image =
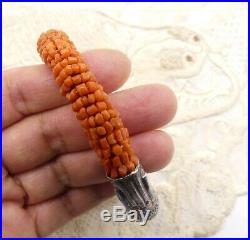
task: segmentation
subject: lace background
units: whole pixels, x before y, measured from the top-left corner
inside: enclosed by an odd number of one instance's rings
[[[132,75],[123,88],[150,83],[159,83],[166,84],[174,90],[178,98],[178,112],[171,124],[162,128],[172,135],[176,148],[174,158],[170,165],[158,173],[149,175],[159,193],[161,209],[157,217],[148,223],[146,227],[135,226],[134,224],[102,223],[99,214],[102,209],[107,209],[117,202],[116,198],[109,200],[71,222],[53,235],[59,237],[133,237],[151,236],[178,237],[209,236],[219,230],[232,209],[238,196],[246,195],[248,187],[247,144],[248,127],[247,122],[247,100],[248,96],[247,77],[248,28],[247,23],[248,7],[247,3],[122,3],[74,3],[69,4],[39,3],[31,4],[3,3],[3,68],[42,63],[36,51],[36,42],[40,33],[50,28],[61,29],[68,33],[80,51],[98,48],[114,48],[125,52],[132,60]]]

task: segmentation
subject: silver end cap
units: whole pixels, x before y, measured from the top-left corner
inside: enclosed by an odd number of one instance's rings
[[[122,178],[117,179],[113,179],[109,178],[114,186],[116,193],[119,199],[123,204],[126,208],[127,212],[131,210],[135,210],[138,212],[137,216],[140,221],[141,211],[145,215],[150,210],[148,220],[152,219],[156,215],[158,211],[159,205],[158,199],[155,193],[150,186],[144,170],[139,164],[134,171],[128,175]]]

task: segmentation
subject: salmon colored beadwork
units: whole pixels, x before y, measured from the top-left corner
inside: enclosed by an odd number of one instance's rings
[[[104,91],[102,86],[98,82],[69,38],[64,32],[55,30],[50,30],[45,33],[42,33],[37,43],[37,49],[42,59],[52,70],[56,82],[60,88],[60,93],[67,98],[72,105],[72,110],[76,113],[76,117],[80,122],[81,126],[85,129],[90,145],[101,159],[101,162],[108,176],[114,179],[125,176],[134,171],[139,162],[130,145],[128,130],[124,126],[118,112],[113,108],[108,96]]]

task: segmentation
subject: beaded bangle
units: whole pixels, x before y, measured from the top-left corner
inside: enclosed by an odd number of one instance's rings
[[[72,105],[72,108],[76,115],[88,138],[90,145],[95,151],[100,158],[108,178],[112,181],[119,199],[122,201],[128,210],[142,210],[143,212],[150,211],[149,220],[156,214],[158,207],[157,197],[152,193],[145,174],[139,163],[138,159],[132,149],[130,143],[128,129],[124,127],[123,123],[118,112],[113,107],[107,95],[104,91],[102,86],[97,82],[95,77],[82,58],[72,42],[64,32],[55,30],[50,30],[45,33],[42,33],[37,43],[37,49],[43,61],[52,69],[56,82],[60,87],[60,93],[67,98]]]

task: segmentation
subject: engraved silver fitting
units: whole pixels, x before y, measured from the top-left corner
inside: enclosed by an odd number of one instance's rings
[[[157,196],[150,186],[145,172],[139,163],[135,170],[128,175],[122,178],[115,179],[109,178],[115,188],[116,194],[125,207],[127,212],[131,210],[136,210],[137,212],[138,220],[140,220],[141,212],[145,215],[150,210],[148,220],[152,219],[157,213],[159,205]]]

